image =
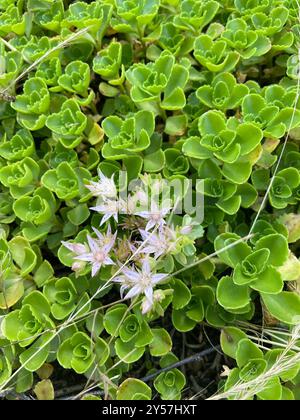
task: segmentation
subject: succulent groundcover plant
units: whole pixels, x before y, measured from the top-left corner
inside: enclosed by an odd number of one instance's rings
[[[146,400],[214,399],[273,400],[300,400],[300,113],[299,54],[300,30],[297,1],[286,0],[98,0],[92,1],[0,0],[0,398]]]

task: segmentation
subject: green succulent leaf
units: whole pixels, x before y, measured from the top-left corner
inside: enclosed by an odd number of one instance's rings
[[[95,34],[100,28],[102,24],[104,18],[105,12],[105,6],[98,2],[93,2],[90,4],[80,1],[75,4],[71,4],[66,13],[61,25],[68,28],[75,26],[79,29],[90,27],[90,31]]]
[[[278,271],[273,267],[269,266],[258,276],[257,280],[256,280],[251,283],[251,287],[255,290],[256,290],[262,293],[275,294],[277,294],[281,292],[284,286],[282,277]]]
[[[34,372],[40,368],[45,362],[49,354],[50,350],[50,346],[54,336],[54,333],[50,332],[45,332],[42,336],[37,339],[31,346],[20,354],[20,361],[23,367],[30,372]]]
[[[124,77],[124,71],[122,65],[122,44],[118,42],[113,42],[105,49],[101,50],[97,56],[93,60],[93,68],[94,72],[102,76],[103,79],[108,81],[111,85],[118,85],[123,81]]]
[[[150,344],[149,346],[150,350],[150,354],[157,357],[159,356],[163,356],[167,354],[171,351],[172,346],[172,342],[171,338],[166,330],[162,328],[154,328],[156,329],[152,329],[153,336],[153,340]]]
[[[65,73],[58,78],[58,83],[61,87],[70,92],[77,92],[83,94],[87,91],[90,81],[90,70],[88,64],[78,60],[72,62],[67,65],[65,69]]]
[[[250,301],[250,292],[248,287],[244,286],[236,285],[233,280],[230,276],[225,276],[219,281],[217,289],[217,299],[222,307],[228,310],[233,310],[242,308],[246,306]]]
[[[283,235],[279,234],[272,234],[263,237],[257,241],[255,249],[259,250],[265,248],[270,250],[269,264],[274,265],[272,266],[278,267],[284,264],[288,257],[289,252],[288,247],[287,239]]]
[[[281,400],[282,394],[282,386],[278,377],[277,377],[269,379],[263,391],[257,393],[258,398],[262,400]]]
[[[154,130],[154,116],[152,112],[146,111],[139,111],[132,117],[124,121],[115,116],[106,118],[103,122],[102,125],[104,131],[109,140],[108,143],[104,144],[102,151],[102,155],[109,160],[116,160],[130,156],[134,153],[140,152],[146,149],[150,146],[150,138]]]
[[[215,1],[209,1],[204,4],[200,1],[183,0],[180,4],[180,15],[174,17],[174,24],[181,28],[188,29],[192,28],[195,32],[200,31],[212,20],[218,11],[220,5]]]
[[[220,39],[215,41],[208,35],[202,34],[195,40],[194,51],[194,55],[198,62],[212,72],[226,72],[230,71],[234,69],[239,60],[239,53],[235,51],[227,51],[227,46],[225,41]]]
[[[177,331],[184,332],[185,332],[189,331],[193,329],[197,323],[197,322],[188,317],[184,309],[179,309],[181,310],[173,310],[172,313],[172,322]]]
[[[254,380],[261,375],[264,374],[267,368],[267,364],[265,360],[262,358],[251,359],[247,364],[246,362],[245,366],[240,370],[239,375],[241,380],[247,381]]]
[[[15,135],[8,142],[5,135],[3,140],[0,144],[0,156],[5,159],[9,161],[16,161],[33,155],[35,151],[35,147],[34,142],[32,135],[27,129],[22,129],[17,131]]]
[[[272,350],[267,351],[265,355],[265,360],[267,361],[267,365],[269,369],[273,367],[274,365],[275,364],[280,362],[280,360],[283,356],[283,350],[279,349],[270,349]],[[279,375],[282,380],[286,382],[287,381],[291,381],[296,378],[297,375],[299,371],[299,364],[295,364],[297,365],[291,367],[291,368],[286,370]],[[291,350],[288,354],[288,355],[293,357],[296,354],[292,351]]]
[[[174,57],[166,51],[160,55],[154,63],[133,65],[126,73],[126,77],[132,86],[131,91],[131,97],[134,102],[141,103],[156,101],[160,102],[163,109],[170,110],[175,110],[183,108],[186,102],[185,95],[183,90],[188,80],[188,70],[183,66],[175,63]]]
[[[50,105],[50,95],[46,84],[42,78],[36,77],[35,78],[31,78],[24,83],[23,95],[18,95],[15,102],[13,102],[11,106],[17,111],[23,114],[42,114],[46,113],[49,109]]]
[[[215,240],[215,248],[219,256],[223,262],[232,267],[236,267],[237,265],[251,254],[251,247],[244,242],[240,241],[241,238],[237,235],[233,233],[225,233],[218,236]]]
[[[263,357],[263,353],[259,348],[258,346],[254,344],[251,340],[250,340],[246,338],[241,340],[238,343],[236,354],[236,359],[238,367],[240,368],[244,367],[247,363],[253,359],[262,359]]]
[[[192,357],[194,340],[204,324],[220,331],[221,354],[232,359],[219,380],[209,368],[205,378],[216,382],[216,398],[260,400],[296,400],[300,398],[296,334],[300,316],[299,287],[300,192],[299,5],[297,0],[97,0],[82,1],[42,0],[0,0],[0,390],[2,400],[29,396],[51,400],[69,369],[68,386],[78,374],[100,389],[80,399],[97,399],[103,391],[107,400],[183,400],[188,394],[182,390],[195,388],[192,376],[174,367],[179,360],[178,347],[182,338]],[[250,331],[263,324],[265,334],[257,341]],[[153,390],[140,379],[153,375]],[[203,335],[200,346],[211,346]]]
[[[117,393],[117,400],[150,400],[151,398],[152,392],[150,387],[142,381],[138,379],[132,378],[127,378],[119,387]]]
[[[30,246],[27,240],[20,236],[16,236],[9,242],[9,246],[12,257],[16,264],[20,267],[20,271],[21,275],[25,276],[31,272],[32,272],[36,265],[37,261],[37,257],[35,253]]]
[[[276,295],[270,294],[262,294],[262,299],[267,309],[271,315],[283,322],[290,325],[296,325],[299,323],[300,305],[300,298],[296,293],[284,291]]]
[[[57,355],[57,360],[64,368],[69,369],[73,368],[76,373],[83,373],[87,371],[91,366],[94,360],[95,356],[93,349],[93,344],[91,340],[87,334],[81,332],[77,332],[70,338],[61,343],[58,350]]]
[[[140,359],[143,355],[145,351],[145,347],[140,347],[134,348],[132,347],[132,343],[130,341],[125,343],[119,338],[118,338],[115,343],[115,349],[116,353],[120,359],[121,360],[126,363],[133,363]]]
[[[87,119],[85,115],[81,112],[80,107],[74,99],[69,99],[64,102],[60,111],[60,112],[49,115],[46,121],[46,125],[58,138],[64,147],[69,148],[74,148],[81,142],[83,133],[87,123]]]
[[[174,290],[172,302],[174,309],[180,309],[186,306],[189,302],[191,298],[191,294],[189,289],[185,284],[184,282],[178,279],[174,279],[174,283],[173,290]]]
[[[56,169],[51,169],[46,172],[42,177],[41,181],[44,187],[48,188],[51,191],[55,192],[58,198],[67,200],[73,198],[77,196],[81,190],[82,179],[80,177],[80,172],[73,169],[70,164],[66,162],[63,162],[58,165]]]
[[[120,305],[107,311],[104,316],[103,323],[104,327],[108,334],[110,334],[114,336],[118,336],[120,326],[127,309],[126,305]]]
[[[240,341],[247,339],[247,335],[241,330],[235,327],[226,327],[222,329],[221,336],[221,346],[224,353],[230,357],[235,359],[236,358],[236,354]]]
[[[173,369],[169,371],[161,373],[162,374],[158,375],[154,382],[154,386],[156,390],[160,393],[163,399],[169,400],[173,400],[180,399],[181,391],[184,387],[186,382],[184,375],[177,369]]]

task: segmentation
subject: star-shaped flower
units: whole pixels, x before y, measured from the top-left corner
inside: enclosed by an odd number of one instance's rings
[[[173,230],[166,226],[161,226],[156,233],[155,231],[149,233],[147,230],[139,229],[142,238],[145,243],[145,246],[141,247],[141,253],[150,254],[154,254],[154,258],[156,259],[163,255],[171,252],[175,249],[177,240],[176,239],[176,234]]]
[[[97,236],[97,239],[92,238],[90,235],[87,235],[88,244],[71,244],[67,242],[62,242],[66,247],[76,254],[74,258],[75,260],[90,263],[92,266],[92,276],[94,276],[98,273],[102,266],[111,265],[115,264],[109,256],[111,250],[115,243],[117,233],[112,235],[110,227],[109,226],[107,233],[103,234],[93,227],[93,229]]]
[[[80,243],[72,242],[74,243],[64,241],[60,242],[68,249],[75,254],[77,255],[75,256],[79,256],[87,252],[88,249],[86,245]]]
[[[157,273],[155,274],[151,272],[150,263],[148,258],[144,258],[142,264],[142,269],[140,270],[134,267],[129,269],[125,267],[122,270],[122,275],[115,277],[113,281],[122,285],[120,291],[122,298],[125,290],[130,289],[124,297],[126,299],[132,298],[144,294],[147,302],[143,307],[147,309],[147,313],[152,307],[154,302],[153,297],[153,288],[159,283],[165,279],[169,275],[162,273]]]
[[[109,220],[112,216],[117,223],[118,221],[118,217],[120,206],[120,205],[119,201],[113,200],[107,200],[103,202],[103,203],[90,208],[90,209],[102,214],[104,214],[101,221],[100,226],[102,225],[108,220]]]
[[[90,190],[93,195],[97,197],[101,197],[103,199],[112,198],[116,198],[117,194],[117,191],[116,186],[114,180],[114,176],[113,174],[111,178],[106,177],[100,170],[98,171],[99,181],[95,182],[96,181],[90,181],[90,183],[85,186]]]
[[[148,220],[145,231],[148,231],[154,227],[159,227],[165,224],[166,222],[164,219],[169,212],[170,212],[171,208],[169,205],[164,206],[160,208],[156,202],[152,200],[151,204],[151,208],[149,210],[145,210],[134,213],[137,215]]]
[[[73,243],[64,241],[62,241],[62,244],[69,250],[73,253],[74,253],[76,257],[74,257],[74,259],[86,253],[89,249],[87,245],[85,244],[78,243],[74,242]],[[84,263],[79,263],[78,261],[74,261],[72,265],[72,270],[75,271],[79,270],[82,268],[82,264]]]

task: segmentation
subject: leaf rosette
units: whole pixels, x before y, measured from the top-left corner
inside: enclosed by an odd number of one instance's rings
[[[163,52],[157,60],[153,63],[148,63],[147,65],[139,64],[132,66],[126,73],[126,77],[132,86],[131,91],[131,97],[133,101],[137,103],[152,102],[158,102],[163,109],[170,110],[180,109],[185,106],[186,101],[184,91],[188,78],[188,71],[184,66],[175,63],[175,59],[173,55],[168,52]]]

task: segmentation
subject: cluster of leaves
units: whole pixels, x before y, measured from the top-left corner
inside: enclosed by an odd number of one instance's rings
[[[299,44],[298,3],[290,0],[131,0],[57,1],[47,0],[0,0],[0,383],[0,390],[11,389],[18,393],[31,390],[38,378],[43,379],[33,389],[38,398],[44,391],[54,398],[50,377],[53,369],[70,369],[98,384],[113,399],[152,399],[153,387],[163,399],[180,399],[187,380],[180,370],[172,367],[181,353],[169,333],[174,328],[179,334],[197,330],[203,322],[221,332],[222,351],[237,363],[222,386],[226,391],[240,382],[250,381],[270,370],[282,353],[275,345],[264,352],[236,325],[269,322],[288,331],[300,323],[299,262],[297,258],[300,236],[299,206],[300,194],[300,157]],[[254,398],[262,399],[299,399],[299,366],[270,379]],[[192,196],[203,195],[203,221],[196,218],[195,207],[177,215],[175,209],[187,196],[186,181],[193,181]],[[137,365],[141,376],[157,372],[152,388],[132,375]],[[162,210],[140,208],[154,191]],[[121,197],[131,181],[142,180],[125,202]],[[182,186],[182,193],[174,197],[170,185],[173,181]],[[162,202],[166,193],[171,202]]]
[[[229,398],[233,399],[237,396],[232,392],[235,386],[238,394],[238,388],[241,383],[257,383],[256,389],[246,387],[242,392],[247,395],[247,399],[272,400],[294,400],[295,396],[292,390],[298,382],[297,378],[300,368],[299,363],[295,362],[281,366],[281,361],[297,359],[297,353],[287,348],[271,348],[265,351],[261,350],[258,345],[251,341],[241,329],[231,326],[223,328],[221,335],[221,346],[224,353],[228,356],[236,360],[237,366],[229,372],[226,381],[224,381],[224,392],[229,391],[233,393]]]

